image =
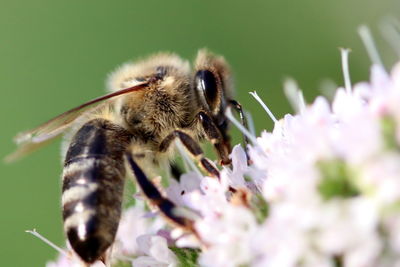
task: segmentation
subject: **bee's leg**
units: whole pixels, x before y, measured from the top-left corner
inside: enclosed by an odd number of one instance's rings
[[[192,156],[198,161],[200,167],[202,168],[212,176],[219,178],[219,172],[217,168],[211,163],[211,161],[204,157],[203,151],[199,145],[192,137],[185,133],[179,130],[175,130],[164,139],[161,143],[159,148],[160,152],[166,152],[175,138],[179,138],[179,139]]]
[[[197,116],[199,121],[200,122],[205,133],[206,137],[213,145],[218,154],[220,161],[220,165],[227,165],[231,163],[231,161],[229,158],[230,150],[231,150],[229,141],[228,137],[224,137],[223,133],[219,130],[209,115],[205,111],[200,111]]]
[[[230,100],[229,103],[238,113],[242,124],[244,128],[248,129],[247,121],[242,108],[241,104],[235,100]],[[249,142],[248,138],[246,135],[242,134],[245,147],[245,150],[248,163],[249,162],[251,161],[248,152],[248,147],[247,149]]]
[[[137,182],[146,198],[154,205],[157,206],[161,213],[172,223],[190,232],[195,233],[193,222],[187,218],[176,214],[175,209],[177,208],[175,204],[168,199],[162,196],[158,189],[156,187],[147,177],[142,170],[135,161],[130,153],[126,153],[127,161],[130,167],[136,178]]]

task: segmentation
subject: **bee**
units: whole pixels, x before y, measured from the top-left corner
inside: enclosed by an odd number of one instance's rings
[[[62,178],[62,211],[65,233],[73,249],[86,264],[105,259],[107,249],[113,244],[120,219],[123,192],[127,170],[133,173],[141,190],[148,200],[155,205],[168,220],[178,226],[193,232],[193,222],[173,212],[175,205],[161,194],[155,185],[148,178],[150,173],[157,167],[168,165],[173,158],[174,140],[179,140],[203,170],[213,177],[219,177],[219,171],[213,163],[205,157],[199,143],[207,140],[213,144],[221,165],[230,164],[229,154],[231,151],[230,138],[228,133],[229,123],[225,113],[227,108],[231,106],[238,111],[244,125],[246,124],[240,104],[231,98],[233,92],[230,68],[224,58],[204,49],[199,51],[195,60],[193,72],[187,61],[174,54],[160,53],[138,62],[123,65],[110,75],[108,81],[109,93],[85,103],[62,114],[31,130],[20,134],[15,138],[20,147],[6,159],[12,161],[39,148],[65,133],[66,145]]]

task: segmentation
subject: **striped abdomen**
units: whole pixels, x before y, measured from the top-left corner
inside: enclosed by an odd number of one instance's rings
[[[106,250],[114,241],[120,218],[125,172],[123,156],[129,144],[131,136],[125,129],[104,119],[95,119],[83,125],[73,138],[67,153],[64,164],[62,197],[64,229],[71,245],[77,254],[87,263],[91,263],[103,256]]]

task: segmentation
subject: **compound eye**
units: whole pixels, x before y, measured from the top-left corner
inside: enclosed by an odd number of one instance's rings
[[[205,70],[201,70],[196,73],[195,80],[196,87],[200,95],[200,97],[204,97],[211,111],[212,112],[216,111],[217,107],[218,109],[219,99],[218,100],[219,95],[217,81],[216,77],[215,76],[211,71]]]

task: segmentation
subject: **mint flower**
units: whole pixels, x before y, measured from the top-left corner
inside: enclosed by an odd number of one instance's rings
[[[228,109],[227,115],[253,143],[247,147],[252,163],[248,165],[244,149],[237,144],[231,153],[232,167],[221,167],[220,179],[204,176],[186,156],[182,147],[178,147],[191,171],[184,174],[179,181],[171,180],[168,187],[160,190],[179,207],[174,211],[194,221],[195,234],[187,233],[170,225],[156,212],[149,211],[143,199],[136,199],[136,205],[125,210],[119,228],[116,241],[109,253],[112,264],[122,264],[141,267],[148,266],[172,267],[177,266],[249,266],[254,267],[289,266],[400,266],[400,62],[388,73],[383,66],[367,28],[361,26],[360,33],[373,60],[369,81],[352,84],[348,70],[348,50],[342,50],[342,66],[344,74],[345,86],[337,88],[331,101],[319,95],[311,104],[306,104],[301,92],[292,80],[287,80],[285,90],[296,111],[294,115],[288,114],[278,120],[256,93],[251,93],[266,111],[274,123],[273,131],[262,131],[258,137],[239,125]],[[54,262],[48,263],[47,267],[66,266],[80,266],[79,259],[71,253],[64,253],[61,249],[62,255]],[[99,262],[92,266],[105,266]]]

